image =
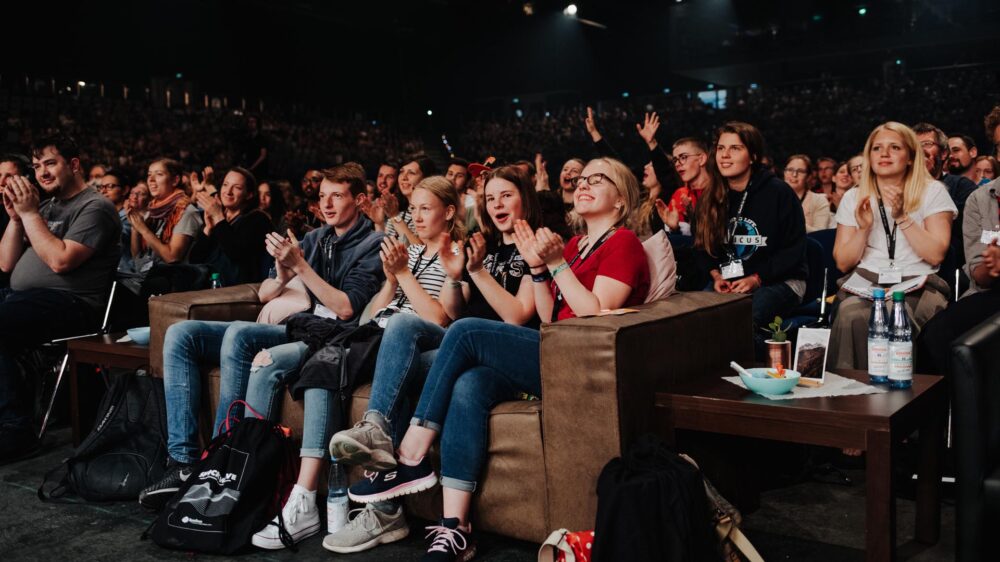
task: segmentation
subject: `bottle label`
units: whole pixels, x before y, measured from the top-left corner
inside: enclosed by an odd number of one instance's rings
[[[348,521],[349,502],[347,496],[328,499],[327,506],[327,513],[328,533],[333,533],[345,527]]]
[[[869,375],[876,376],[887,376],[889,367],[889,348],[888,341],[884,339],[868,340],[868,369]]]
[[[890,380],[911,380],[913,373],[913,357],[912,342],[890,342],[889,347],[889,369],[888,376]]]

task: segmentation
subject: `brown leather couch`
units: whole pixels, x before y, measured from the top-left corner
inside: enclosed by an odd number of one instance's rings
[[[694,291],[676,294],[668,299],[639,307],[639,313],[569,320],[542,326],[541,353],[543,400],[500,403],[491,413],[488,459],[475,500],[473,516],[477,529],[540,543],[554,528],[593,529],[597,505],[596,480],[603,466],[640,434],[655,429],[654,393],[683,380],[725,367],[731,359],[749,364],[753,358],[750,298]],[[222,289],[164,295],[150,300],[152,370],[162,377],[162,341],[170,324],[187,319],[212,320],[255,320],[261,306],[253,284]],[[440,487],[406,500],[412,514],[435,521],[440,515]],[[203,407],[203,427],[207,433],[218,396],[218,368],[212,365],[205,380],[209,388]],[[283,423],[301,431],[302,406],[286,396],[283,406]],[[355,391],[351,408],[352,423],[360,418],[367,407],[369,384]]]

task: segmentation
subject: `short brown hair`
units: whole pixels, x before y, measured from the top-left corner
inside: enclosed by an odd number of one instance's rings
[[[686,144],[694,146],[702,152],[707,154],[709,152],[707,144],[703,139],[695,137],[684,137],[675,141],[672,146],[672,150],[677,148],[679,146]]]
[[[353,197],[367,193],[364,168],[356,162],[348,162],[344,164],[322,170],[321,173],[326,181],[341,184],[347,184]]]
[[[993,141],[997,127],[1000,127],[1000,105],[994,107],[986,117],[985,116],[984,122],[986,133],[988,140]]]
[[[808,155],[802,154],[795,154],[788,157],[785,166],[788,167],[792,160],[799,159],[804,161],[807,169],[807,173],[813,172],[814,168],[813,163],[811,159]],[[833,159],[826,159],[831,161]]]
[[[521,199],[522,218],[527,221],[530,227],[534,230],[542,226],[542,214],[538,196],[529,176],[520,166],[512,165],[507,165],[485,173],[484,186],[495,178],[511,182],[517,189]],[[477,204],[479,208],[480,215],[483,219],[483,223],[479,225],[484,237],[492,244],[499,246],[502,242],[502,235],[489,217],[486,200],[485,191],[483,196],[478,198]]]

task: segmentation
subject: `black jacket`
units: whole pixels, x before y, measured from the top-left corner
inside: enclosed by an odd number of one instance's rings
[[[726,222],[727,232],[734,229],[736,245],[726,243],[713,251],[714,257],[703,249],[697,251],[698,266],[706,273],[713,269],[721,269],[721,265],[731,260],[729,255],[742,260],[745,276],[758,274],[763,285],[771,285],[794,279],[803,280],[807,279],[806,240],[804,214],[800,202],[792,189],[768,170],[756,169],[744,193],[730,190],[728,194],[729,206]],[[745,192],[746,200],[741,216],[738,221],[736,216]]]

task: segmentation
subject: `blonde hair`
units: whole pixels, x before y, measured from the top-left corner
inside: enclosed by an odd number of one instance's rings
[[[631,226],[631,219],[638,207],[641,199],[641,194],[637,178],[626,165],[617,159],[603,157],[591,160],[588,164],[598,161],[607,165],[610,169],[610,178],[624,202],[622,207],[618,209],[618,217],[614,226]]]
[[[907,213],[915,212],[921,206],[924,193],[928,184],[934,180],[926,169],[923,152],[915,133],[910,127],[900,123],[890,121],[877,126],[868,137],[861,155],[863,159],[863,166],[860,180],[858,197],[859,203],[865,199],[872,196],[878,197],[877,178],[871,163],[871,153],[876,135],[882,131],[889,131],[897,133],[902,139],[911,159],[903,183],[903,210]]]
[[[437,175],[427,177],[420,181],[414,188],[427,190],[441,201],[446,208],[452,206],[454,211],[451,218],[446,220],[446,229],[453,241],[464,241],[465,230],[464,221],[459,219],[459,210],[465,210],[460,203],[460,196],[453,183],[443,176]]]

